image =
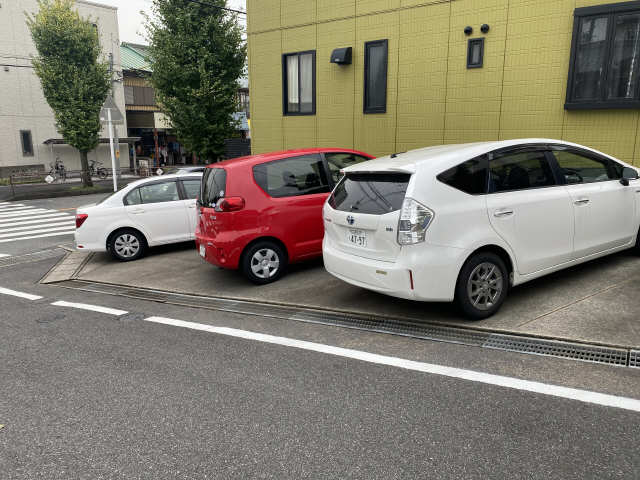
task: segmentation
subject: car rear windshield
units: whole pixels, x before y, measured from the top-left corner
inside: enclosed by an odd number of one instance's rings
[[[226,171],[222,168],[207,168],[203,175],[201,184],[200,203],[205,206],[210,207],[216,204],[220,198],[225,197],[226,185]]]
[[[380,174],[366,173],[353,174],[347,174],[337,186],[329,199],[329,205],[336,210],[368,214],[380,215],[399,210],[402,205],[411,174],[384,173]]]

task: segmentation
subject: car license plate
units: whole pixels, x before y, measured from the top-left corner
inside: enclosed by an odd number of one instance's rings
[[[362,230],[349,229],[347,233],[347,238],[348,242],[353,244],[359,247],[366,247],[366,232]]]
[[[199,247],[199,252],[200,256],[204,258],[206,255],[206,249],[205,245],[201,244]]]

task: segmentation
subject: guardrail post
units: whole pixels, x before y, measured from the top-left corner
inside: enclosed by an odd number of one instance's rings
[[[13,175],[10,175],[9,177],[9,181],[11,189],[11,194],[13,200],[15,197],[15,193],[13,181]]]

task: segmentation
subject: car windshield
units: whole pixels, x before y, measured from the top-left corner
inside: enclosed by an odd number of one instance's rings
[[[411,174],[381,173],[353,173],[345,176],[336,187],[329,200],[329,205],[336,210],[351,212],[380,215],[399,210],[402,204]]]

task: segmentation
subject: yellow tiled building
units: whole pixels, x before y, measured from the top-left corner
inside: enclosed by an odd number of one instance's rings
[[[359,149],[377,156],[431,145],[526,137],[541,137],[568,140],[588,145],[640,166],[640,1],[613,4],[596,0],[247,0],[253,153],[304,147],[347,147]],[[365,113],[365,44],[376,40],[387,40],[385,113]],[[287,54],[313,51],[313,111],[303,115],[290,109],[303,109],[303,98],[310,99],[310,90],[304,91],[305,76],[302,58],[296,67],[289,64]],[[469,39],[483,39],[482,68],[468,68]],[[334,49],[352,46],[351,64],[330,63]]]

